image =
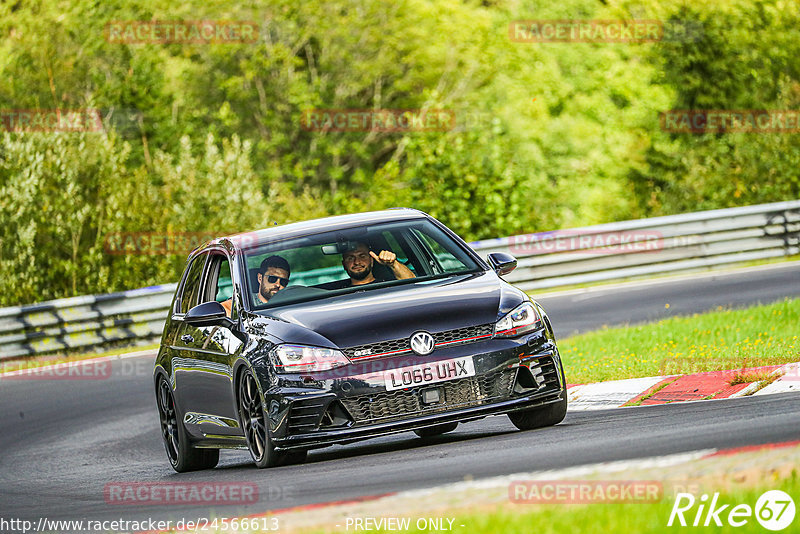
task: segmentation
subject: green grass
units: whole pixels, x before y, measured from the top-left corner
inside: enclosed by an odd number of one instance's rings
[[[616,328],[609,328],[564,339],[558,343],[564,363],[568,383],[582,383],[670,374],[686,374],[698,372],[764,366],[800,361],[800,327],[800,299],[787,299],[777,303],[736,310],[718,308],[717,311],[685,317],[674,317],[650,324]]]

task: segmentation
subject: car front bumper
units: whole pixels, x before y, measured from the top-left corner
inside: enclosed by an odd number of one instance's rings
[[[413,356],[386,358],[338,369],[333,372],[282,376],[265,385],[265,410],[269,415],[271,436],[276,447],[282,449],[311,448],[381,436],[446,423],[464,421],[561,402],[566,398],[566,387],[559,355],[555,342],[547,331],[543,329],[518,339],[494,339],[438,350],[426,357]],[[384,379],[385,370],[456,358],[471,357],[475,368],[475,375],[441,382],[388,391]],[[421,393],[425,390],[436,390],[437,402],[427,402]]]

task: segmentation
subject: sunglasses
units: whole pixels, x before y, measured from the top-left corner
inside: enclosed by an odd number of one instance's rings
[[[280,281],[281,285],[285,287],[287,286],[289,282],[289,278],[285,278],[273,275],[268,275],[266,276],[268,283],[273,284],[278,281]]]

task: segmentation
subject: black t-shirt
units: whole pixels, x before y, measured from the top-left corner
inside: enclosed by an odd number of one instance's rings
[[[331,282],[316,287],[320,287],[326,289],[334,290],[339,289],[349,288],[353,286],[352,279],[348,278],[348,279]],[[389,281],[396,279],[392,277],[383,276],[378,273],[373,272],[373,275],[376,279],[369,283]]]

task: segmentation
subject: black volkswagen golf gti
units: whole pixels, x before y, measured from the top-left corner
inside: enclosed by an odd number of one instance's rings
[[[426,437],[453,431],[459,423],[503,413],[522,430],[557,424],[565,417],[567,405],[565,379],[551,324],[542,308],[521,291],[499,278],[516,268],[516,259],[505,253],[492,253],[485,263],[462,239],[429,215],[413,209],[394,209],[303,222],[215,240],[192,251],[167,319],[154,372],[156,399],[167,456],[176,471],[212,468],[218,463],[220,448],[248,448],[258,468],[303,461],[309,449],[405,431]]]

